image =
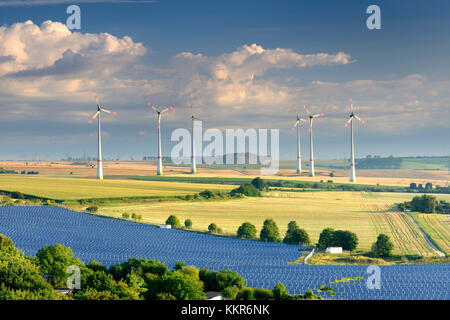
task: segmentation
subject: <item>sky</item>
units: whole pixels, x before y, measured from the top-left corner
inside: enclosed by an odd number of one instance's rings
[[[125,1],[104,1],[0,0],[0,159],[54,160],[66,157],[97,156],[96,124],[86,125],[96,110],[92,89],[96,89],[101,105],[120,114],[116,116],[102,115],[103,158],[137,159],[156,155],[156,115],[146,104],[147,100],[161,108],[175,104],[175,109],[162,115],[163,154],[168,156],[176,142],[170,142],[172,132],[178,128],[190,129],[190,104],[198,117],[204,119],[204,128],[280,129],[280,159],[296,159],[296,135],[291,129],[296,119],[293,104],[305,119],[304,103],[314,113],[325,112],[324,116],[313,123],[315,159],[343,159],[349,157],[349,129],[343,127],[349,116],[349,96],[353,97],[356,112],[367,124],[355,123],[355,157],[364,157],[368,154],[386,156],[449,155],[450,55],[450,3],[445,1],[297,1]],[[81,30],[68,30],[66,9],[71,3],[81,7]],[[381,30],[368,30],[366,8],[374,3],[381,8]],[[302,152],[306,159],[309,147],[307,126],[301,128]]]

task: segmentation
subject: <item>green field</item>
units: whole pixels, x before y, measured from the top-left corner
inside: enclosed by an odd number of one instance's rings
[[[74,200],[96,198],[104,198],[143,197],[163,197],[178,196],[197,193],[206,189],[215,190],[231,190],[234,186],[210,184],[196,184],[173,182],[141,181],[129,180],[103,180],[71,178],[66,178],[30,176],[5,175],[0,177],[0,190],[7,191],[19,191],[25,194],[46,198],[58,200]]]
[[[449,215],[437,214],[433,214],[411,213],[417,223],[426,234],[430,237],[440,250],[447,254],[450,254],[450,219]]]

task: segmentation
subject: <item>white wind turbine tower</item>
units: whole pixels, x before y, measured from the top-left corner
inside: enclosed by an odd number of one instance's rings
[[[118,114],[117,112],[113,112],[103,108],[99,106],[98,98],[96,93],[93,89],[94,98],[96,102],[97,107],[97,111],[90,119],[88,123],[90,125],[94,120],[97,116],[98,122],[98,150],[97,171],[97,179],[103,180],[102,158],[101,139],[101,114],[102,110],[103,112],[111,114],[117,116]]]
[[[304,108],[307,112],[309,116],[309,120],[310,124],[309,126],[310,140],[310,163],[309,174],[312,178],[313,177],[315,173],[314,170],[314,160],[313,141],[313,136],[312,129],[313,119],[324,115],[324,113],[323,113],[312,115],[306,106],[304,104]]]
[[[350,182],[355,182],[356,180],[355,168],[354,157],[354,144],[353,123],[353,119],[355,118],[357,119],[365,125],[365,121],[359,117],[354,113],[354,110],[352,101],[352,97],[350,97],[350,105],[351,113],[349,119],[345,124],[345,129],[350,123],[351,125],[351,154],[350,175]]]
[[[160,111],[153,105],[148,101],[146,103],[157,113],[158,121],[158,152],[157,171],[157,175],[162,175],[163,173],[162,159],[161,144],[161,135],[160,126],[161,118],[161,114],[167,111],[174,109],[176,107],[172,106],[168,107]]]
[[[302,169],[301,168],[301,153],[300,134],[300,123],[303,122],[307,123],[307,120],[303,119],[301,119],[297,110],[295,106],[294,105],[294,109],[296,113],[297,117],[296,121],[291,130],[295,130],[293,129],[297,128],[297,168],[296,172],[299,174],[301,174]]]
[[[192,137],[191,152],[192,150],[191,157],[191,173],[194,174],[197,172],[196,166],[195,149],[195,145],[194,128],[194,124],[195,120],[204,122],[200,119],[194,116],[192,105],[190,106],[191,110],[192,128],[192,132],[191,139]]]

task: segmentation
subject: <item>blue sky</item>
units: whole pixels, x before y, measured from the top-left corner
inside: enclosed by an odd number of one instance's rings
[[[49,20],[53,29],[57,22],[65,23],[67,2],[60,4],[46,3],[19,5],[10,1],[0,1],[0,22],[9,38],[9,49],[0,47],[0,105],[3,115],[0,121],[1,158],[60,158],[68,153],[73,156],[96,153],[95,126],[87,127],[86,123],[95,108],[90,90],[94,85],[103,103],[120,114],[117,119],[105,119],[104,155],[108,157],[135,158],[156,154],[155,119],[144,102],[148,99],[158,104],[175,104],[178,108],[163,121],[163,138],[166,142],[165,155],[170,152],[170,134],[174,128],[189,127],[187,106],[192,102],[211,128],[280,128],[280,147],[282,159],[295,159],[295,135],[289,130],[294,119],[292,103],[300,107],[304,102],[315,111],[324,111],[327,115],[315,124],[315,144],[316,158],[348,158],[348,131],[343,128],[347,116],[350,94],[359,113],[367,122],[366,126],[357,126],[356,155],[445,155],[449,153],[450,45],[449,3],[441,1],[180,1],[80,3],[82,22],[81,37],[75,37],[60,29],[66,40],[57,42],[49,32],[42,33],[43,42],[32,38],[30,25],[14,29],[12,25],[30,20],[42,32],[42,23]],[[381,7],[382,30],[366,29],[366,7],[375,3]],[[22,52],[11,54],[11,46],[26,46]],[[274,57],[281,59],[278,64],[266,64]],[[101,33],[109,33],[113,39],[102,38]],[[20,41],[12,40],[15,31],[19,34]],[[307,129],[302,131],[303,141],[307,141]],[[245,56],[238,64],[232,59]],[[25,56],[10,61],[15,54]],[[218,69],[226,71],[226,75],[218,74]],[[115,51],[106,57],[101,53]],[[309,60],[300,66],[298,61]],[[46,51],[55,53],[51,58]],[[329,55],[320,59],[321,53]]]

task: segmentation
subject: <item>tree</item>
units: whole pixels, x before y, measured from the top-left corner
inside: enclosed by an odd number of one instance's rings
[[[252,180],[251,184],[260,191],[267,191],[269,188],[267,184],[266,184],[264,180],[258,177],[257,177]]]
[[[190,219],[186,219],[184,223],[184,224],[187,229],[191,229],[192,227],[192,221]]]
[[[93,213],[97,212],[98,210],[98,206],[93,205],[88,207],[87,206],[86,211]]]
[[[245,222],[238,228],[237,232],[237,236],[241,238],[245,238],[252,239],[256,237],[256,233],[257,231],[255,226],[249,222]]]
[[[317,245],[320,249],[324,249],[330,246],[332,246],[333,242],[333,239],[334,229],[330,228],[324,228],[319,237],[318,243]]]
[[[425,189],[427,191],[431,191],[433,187],[432,183],[428,182],[427,184],[426,182]]]
[[[244,184],[235,189],[234,189],[229,193],[232,195],[238,193],[246,195],[244,196],[253,197],[259,197],[261,196],[261,192],[254,186],[251,184],[247,184]]]
[[[352,251],[356,249],[358,243],[358,239],[355,233],[348,231],[338,230],[333,233],[333,237],[332,246],[336,246],[341,247],[345,250]]]
[[[410,189],[412,190],[416,190],[417,188],[417,184],[413,182],[411,183],[410,184]]]
[[[374,256],[379,257],[386,257],[390,256],[394,247],[393,243],[391,242],[389,237],[387,235],[383,234],[379,234],[377,238],[377,241],[373,243],[371,251]]]
[[[229,270],[214,271],[206,269],[201,269],[199,275],[200,280],[204,283],[205,291],[217,291],[221,292],[228,287],[235,286],[239,289],[243,288],[245,284],[245,279],[238,274],[237,272]]]
[[[289,222],[285,237],[283,240],[283,243],[292,244],[306,244],[310,243],[309,235],[308,234],[304,229],[300,229],[296,223],[295,221],[290,221],[292,222]]]
[[[11,198],[18,199],[25,199],[25,198],[24,194],[18,191],[13,191],[11,194]]]
[[[161,277],[156,278],[147,282],[148,291],[145,294],[148,299],[155,299],[162,294],[170,294],[178,300],[201,300],[206,298],[203,289],[203,282],[194,279],[190,276],[185,274],[181,271],[176,270],[165,274]]]
[[[287,291],[284,284],[280,282],[278,282],[272,290],[274,300],[290,300],[292,297]]]
[[[216,225],[218,224],[212,223],[208,226],[208,230],[210,233],[214,233],[219,231],[219,227]]]
[[[166,221],[167,226],[168,225],[170,225],[174,228],[179,228],[180,226],[180,222],[177,216],[173,215],[170,215]]]
[[[41,249],[36,253],[36,257],[38,261],[40,267],[42,271],[47,278],[50,283],[55,287],[65,287],[68,276],[67,269],[70,265],[75,265],[82,266],[83,264],[79,259],[74,257],[72,249],[61,244],[57,244],[53,245],[49,245]]]
[[[266,219],[264,222],[263,227],[260,233],[260,239],[264,241],[271,242],[279,242],[280,240],[280,236],[278,227],[276,223],[273,219]]]
[[[199,195],[204,198],[207,199],[215,198],[214,197],[214,193],[212,191],[208,190],[205,190],[201,192],[200,191]]]
[[[424,195],[420,196],[417,196],[412,199],[411,204],[411,210],[426,213],[434,213],[436,208],[437,202],[437,201],[436,197],[429,195]]]

